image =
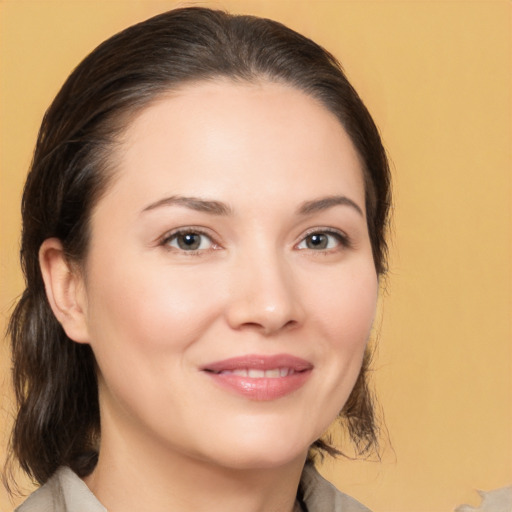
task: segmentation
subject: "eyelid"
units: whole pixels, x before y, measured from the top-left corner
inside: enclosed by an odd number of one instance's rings
[[[185,226],[170,230],[158,239],[158,245],[163,247],[167,250],[189,255],[203,254],[213,250],[218,250],[221,246],[211,231],[201,227],[195,226]],[[213,245],[207,249],[187,250],[182,250],[170,246],[169,243],[172,239],[180,235],[184,235],[187,234],[196,234],[207,237]]]
[[[335,237],[338,241],[340,246],[346,248],[351,248],[353,245],[351,238],[343,231],[335,228],[329,227],[324,227],[321,226],[317,227],[311,228],[302,234],[299,240],[295,245],[295,247],[304,242],[308,236],[316,234],[322,234],[329,235]],[[304,250],[310,250],[314,252],[328,252],[333,250],[332,248],[330,249],[321,249],[317,250],[309,249]]]
[[[218,238],[208,229],[197,226],[184,226],[168,231],[157,240],[157,244],[170,251],[174,251],[188,255],[203,254],[213,250],[217,250],[223,247],[218,241]],[[294,245],[295,249],[308,238],[306,237],[316,234],[323,234],[336,238],[340,247],[349,248],[353,246],[352,240],[344,231],[330,227],[317,226],[309,229],[302,233],[299,239]],[[182,250],[169,246],[169,241],[178,236],[192,233],[207,237],[211,242],[212,246],[207,249],[188,250]],[[304,249],[316,252],[327,252],[336,250],[336,248],[328,249]]]

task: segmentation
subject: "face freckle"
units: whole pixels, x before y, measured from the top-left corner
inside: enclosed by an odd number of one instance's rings
[[[273,83],[243,84],[220,81],[189,86],[162,97],[134,118],[112,158],[117,158],[118,176],[96,207],[92,217],[91,246],[86,263],[87,331],[99,368],[103,443],[147,439],[172,453],[228,467],[268,467],[304,457],[309,445],[320,436],[344,404],[357,378],[375,310],[378,283],[365,218],[363,177],[358,154],[339,121],[316,100],[293,88]]]

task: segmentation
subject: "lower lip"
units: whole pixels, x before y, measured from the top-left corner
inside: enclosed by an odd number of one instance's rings
[[[311,370],[305,370],[284,377],[268,378],[253,378],[231,374],[224,374],[220,373],[206,372],[218,385],[241,396],[257,401],[271,401],[288,395],[302,387],[311,375]]]

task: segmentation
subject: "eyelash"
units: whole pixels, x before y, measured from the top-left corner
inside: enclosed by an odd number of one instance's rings
[[[176,230],[164,235],[159,244],[169,251],[174,250],[187,255],[203,255],[209,251],[219,249],[220,245],[216,243],[212,236],[203,229],[192,227],[187,227]],[[305,233],[300,240],[295,246],[297,249],[302,244],[307,242],[308,238],[317,235],[322,235],[334,238],[338,245],[335,247],[331,247],[318,249],[307,247],[301,248],[298,250],[306,250],[315,253],[324,254],[334,252],[340,247],[345,248],[352,248],[352,243],[349,237],[343,232],[329,228],[314,228]],[[192,249],[188,250],[181,247],[173,247],[169,244],[174,240],[177,240],[179,236],[196,235],[202,237],[206,237],[210,242],[211,246],[206,249]]]
[[[327,248],[323,249],[303,248],[300,250],[307,250],[312,252],[316,252],[322,254],[330,253],[335,251],[340,248],[352,248],[352,242],[348,236],[344,233],[340,231],[329,228],[314,228],[305,233],[298,244],[296,244],[296,248],[301,244],[306,243],[308,238],[317,235],[324,235],[335,239],[339,246],[335,247]]]
[[[187,255],[202,255],[211,250],[215,250],[220,247],[214,240],[210,234],[200,228],[190,227],[181,228],[164,235],[159,244],[169,251],[174,250]],[[186,235],[198,235],[201,237],[205,237],[210,240],[211,246],[207,249],[194,249],[188,250],[178,247],[173,247],[169,244],[174,240],[177,240],[179,236],[184,236]]]

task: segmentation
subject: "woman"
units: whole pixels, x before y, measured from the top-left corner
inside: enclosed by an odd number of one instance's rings
[[[379,277],[385,270],[385,231],[389,202],[389,173],[385,154],[375,124],[333,57],[313,42],[273,21],[188,7],[165,13],[121,32],[98,47],[74,70],[44,117],[23,199],[22,263],[28,284],[10,322],[14,362],[14,381],[19,407],[11,447],[22,468],[42,485],[18,510],[22,511],[213,510],[337,511],[368,510],[321,479],[312,464],[316,453],[337,453],[321,436],[338,415],[362,455],[376,446],[376,429],[366,379],[368,360],[367,342],[374,317]]]

